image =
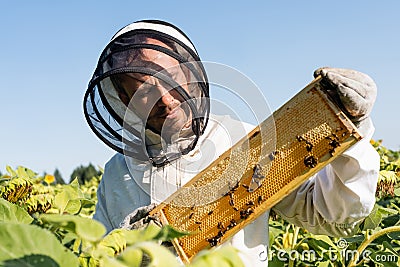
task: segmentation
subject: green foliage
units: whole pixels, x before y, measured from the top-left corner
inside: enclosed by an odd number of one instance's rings
[[[210,267],[208,266],[228,267],[232,266],[243,267],[244,265],[242,261],[239,257],[236,249],[232,247],[228,246],[224,246],[217,249],[213,249],[210,251],[201,251],[196,257],[189,265],[191,267]]]
[[[69,184],[58,183],[55,176],[47,175],[40,176],[27,168],[19,167],[15,170],[7,166],[7,173],[0,177],[0,266],[77,266],[86,267],[181,266],[175,255],[161,243],[187,234],[178,231],[168,226],[161,228],[152,223],[146,229],[136,230],[116,229],[106,235],[103,225],[91,218],[97,201],[96,191],[102,175],[97,172],[74,177]],[[270,255],[264,255],[270,266],[356,266],[400,266],[400,195],[399,180],[400,168],[399,151],[392,151],[382,146],[381,142],[371,142],[381,156],[381,167],[376,196],[376,204],[370,216],[361,224],[359,233],[352,237],[344,238],[334,238],[322,235],[314,235],[305,230],[284,221],[276,215],[272,215],[270,221]],[[201,251],[188,266],[194,267],[217,266],[244,266],[234,247],[222,246],[217,248]],[[85,173],[83,166],[79,173]]]
[[[34,174],[29,170],[22,167],[18,167],[17,171],[12,170],[8,165],[6,169],[10,175],[2,176],[1,180],[4,183],[0,183],[0,196],[10,202],[14,203],[20,200],[25,199],[32,189],[32,183],[30,178]]]
[[[20,207],[1,198],[0,199],[0,221],[3,222],[16,222],[29,224],[32,223],[33,219],[28,213],[27,211]]]
[[[382,145],[382,141],[378,141],[376,142],[371,142],[372,144],[380,155],[380,174],[378,182],[378,186],[377,195],[379,197],[383,197],[388,195],[392,196],[400,196],[398,190],[395,194],[395,189],[399,187],[400,181],[400,151],[395,151],[388,149]]]
[[[35,267],[50,266],[60,266],[70,267],[79,266],[79,262],[75,255],[64,247],[51,232],[34,225],[15,222],[0,222],[0,266],[31,266]]]
[[[344,238],[336,238],[314,235],[305,230],[288,223],[275,215],[270,218],[270,245],[269,266],[356,266],[400,266],[400,182],[400,151],[395,151],[385,148],[380,141],[376,142],[372,141],[371,143],[380,155],[380,174],[377,187],[375,208],[360,226],[359,233],[352,237]]]
[[[89,181],[94,177],[99,176],[101,175],[101,171],[96,169],[90,162],[88,166],[84,166],[82,165],[74,169],[72,173],[70,178],[70,182],[71,182],[76,179],[78,179],[79,184],[85,184],[85,182]]]
[[[25,167],[18,167],[16,171],[7,166],[8,175],[3,175],[0,181],[1,196],[0,201],[0,266],[64,266],[99,267],[163,266],[182,266],[173,252],[159,243],[183,236],[188,233],[180,232],[169,226],[161,228],[153,224],[141,230],[132,230],[116,229],[106,235],[104,226],[91,218],[93,214],[96,202],[96,192],[101,176],[95,176],[81,184],[75,179],[69,184],[54,183],[55,177],[40,176]],[[214,263],[218,266],[243,266],[241,261],[232,247],[227,246],[222,249],[202,252],[190,266],[208,266]]]
[[[105,227],[100,223],[94,220],[88,218],[66,214],[61,215],[59,214],[42,214],[37,218],[44,224],[49,225],[51,229],[56,229],[60,228],[66,231],[75,235],[76,237],[86,241],[92,242],[96,242],[100,241],[103,236],[106,232]]]

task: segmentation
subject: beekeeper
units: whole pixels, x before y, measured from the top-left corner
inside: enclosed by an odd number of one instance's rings
[[[228,116],[210,115],[209,85],[205,69],[193,44],[181,30],[167,22],[152,20],[133,22],[117,32],[103,51],[84,98],[84,111],[89,126],[100,139],[117,152],[106,165],[97,193],[98,201],[94,218],[104,224],[108,231],[119,227],[136,228],[143,226],[148,222],[146,216],[151,209],[187,182],[254,127],[232,119]],[[357,71],[333,68],[322,68],[315,71],[314,75],[321,75],[330,89],[330,95],[339,102],[342,109],[358,127],[364,138],[340,156],[276,205],[273,209],[286,220],[315,233],[336,236],[350,236],[356,231],[358,226],[373,208],[379,168],[379,156],[369,142],[375,130],[369,116],[376,97],[376,85],[370,77]],[[265,266],[268,243],[268,211],[232,237],[229,242],[238,249],[243,260],[249,266]]]

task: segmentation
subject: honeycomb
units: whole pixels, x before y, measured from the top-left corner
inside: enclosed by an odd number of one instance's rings
[[[314,174],[359,140],[361,136],[353,124],[327,96],[320,83],[322,78],[318,77],[313,81],[231,148],[223,154],[209,166],[152,211],[153,215],[159,216],[163,224],[168,224],[182,231],[189,231],[190,235],[174,240],[174,246],[184,263],[188,263],[200,250],[221,244],[278,202]],[[255,185],[253,177],[259,178],[259,182]]]

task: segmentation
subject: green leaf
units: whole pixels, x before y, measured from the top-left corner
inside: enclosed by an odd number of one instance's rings
[[[143,229],[133,230],[125,232],[125,236],[127,244],[128,245],[134,244],[139,242],[155,240],[159,234],[161,230],[161,228],[153,223],[151,222],[150,222],[147,227]]]
[[[7,165],[6,167],[6,171],[10,174],[11,177],[16,177],[17,175],[17,174],[11,167]]]
[[[150,241],[144,241],[146,242],[141,242],[134,245],[133,244],[133,248],[137,248],[141,249],[144,253],[148,255],[149,259],[149,264],[146,266],[161,267],[168,267],[181,266],[181,265],[178,261],[175,255],[165,247],[162,246],[154,242]],[[221,266],[219,265],[212,265],[215,266]],[[122,260],[122,255],[121,258]]]
[[[161,228],[154,223],[152,222],[150,222],[146,227],[145,229],[140,231],[141,233],[141,237],[143,241],[152,240],[156,240],[156,239],[159,234],[161,230]]]
[[[105,267],[130,267],[130,266],[123,263],[124,262],[119,261],[116,259],[109,257],[102,257],[100,261],[100,265],[98,266]]]
[[[268,263],[268,267],[283,267],[287,266],[287,262],[286,264],[284,261],[279,260],[277,256],[274,256]]]
[[[62,186],[62,191],[55,196],[54,202],[54,206],[61,211],[59,212],[62,213],[76,214],[80,211],[82,206],[81,203],[81,199],[84,199],[84,196],[82,192],[79,188],[79,185],[76,179],[71,184]]]
[[[82,208],[90,208],[96,205],[96,202],[93,200],[85,198],[81,199],[80,200],[80,201]]]
[[[188,266],[193,267],[205,267],[212,266],[225,267],[223,266],[232,267],[244,267],[244,263],[239,256],[237,251],[233,246],[225,246],[219,247],[216,249],[204,250],[198,253],[193,260]]]
[[[333,262],[327,261],[321,261],[323,262],[318,262],[317,261],[316,266],[321,267],[328,267],[333,266],[332,263]]]
[[[126,248],[127,244],[127,240],[126,236],[128,232],[128,230],[124,229],[115,229],[112,231],[102,239],[98,245],[92,255],[96,258],[100,258],[102,254],[103,255],[114,256],[115,254],[119,254],[121,252]],[[130,232],[134,232],[137,230],[134,230]]]
[[[329,250],[332,246],[331,243],[333,242],[328,242],[327,239],[325,239],[328,238],[329,240],[329,237],[325,236],[326,238],[323,238],[323,236],[321,236],[315,235],[317,236],[313,236],[306,239],[303,241],[307,242],[311,249],[313,249],[318,253],[320,254],[321,252]],[[334,245],[333,245],[333,246],[337,247]]]
[[[183,232],[176,229],[169,225],[164,225],[158,233],[154,238],[154,239],[162,241],[169,241],[175,238],[179,238],[191,234],[188,232]]]
[[[269,227],[269,244],[271,248],[272,246],[275,242],[276,241],[276,237],[280,235],[282,233],[282,229],[278,229],[274,227]]]
[[[66,215],[52,214],[42,214],[38,217],[44,222],[50,224],[56,227],[60,227],[71,231],[84,240],[91,242],[96,242],[100,240],[106,232],[105,227],[99,222],[95,220],[87,218],[65,214]]]
[[[400,214],[398,214],[389,216],[388,217],[383,219],[381,225],[382,223],[383,228],[384,228],[394,225],[398,222],[400,221]]]
[[[364,230],[377,228],[383,219],[390,215],[397,214],[398,212],[397,210],[388,208],[385,208],[377,204],[375,204],[375,205],[369,216],[364,220],[363,229]]]
[[[33,220],[33,219],[25,210],[18,206],[5,200],[2,198],[0,198],[0,222],[17,222],[26,224],[30,224]]]
[[[378,212],[377,211],[374,206],[374,209],[370,214],[369,216],[365,218],[363,225],[362,230],[373,229],[375,229],[381,223],[382,219],[383,219],[381,214]]]
[[[29,179],[29,176],[27,172],[26,173],[26,168],[22,167],[23,166],[18,166],[16,172],[17,172],[17,176],[20,178],[27,179]]]
[[[79,213],[82,207],[80,199],[72,199],[68,201],[63,211],[63,213],[66,213],[74,215]]]
[[[37,175],[37,173],[36,173],[30,169],[26,168],[25,169],[26,174],[27,172],[28,177],[32,179],[36,177]]]
[[[142,262],[143,256],[143,251],[137,248],[128,247],[118,258],[118,259],[124,263],[128,264],[129,267],[140,267]]]
[[[7,222],[9,223],[0,223],[0,266],[12,266],[41,267],[46,266],[69,267],[79,266],[78,258],[61,244],[53,234],[46,230],[33,225],[13,223]]]
[[[400,196],[400,187],[398,187],[394,189],[394,195],[396,196]]]
[[[313,235],[312,237],[314,242],[315,240],[317,245],[318,244],[320,245],[318,246],[324,247],[322,248],[328,249],[332,248],[337,249],[337,247],[335,243],[333,242],[331,238],[325,235]]]

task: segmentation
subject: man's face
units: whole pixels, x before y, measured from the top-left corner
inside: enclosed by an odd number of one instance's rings
[[[119,75],[119,84],[125,90],[126,96],[120,96],[122,101],[138,115],[142,119],[147,121],[147,127],[158,133],[162,133],[163,137],[169,139],[173,134],[177,133],[184,127],[190,126],[191,122],[191,116],[186,104],[182,104],[184,101],[181,95],[166,84],[160,80],[152,76],[135,73],[130,73]],[[139,60],[151,62],[160,66],[167,71],[170,75],[182,88],[188,92],[187,80],[185,75],[177,60],[165,54],[155,50],[145,48]],[[163,43],[154,39],[148,39],[146,43],[151,43],[169,48]]]

